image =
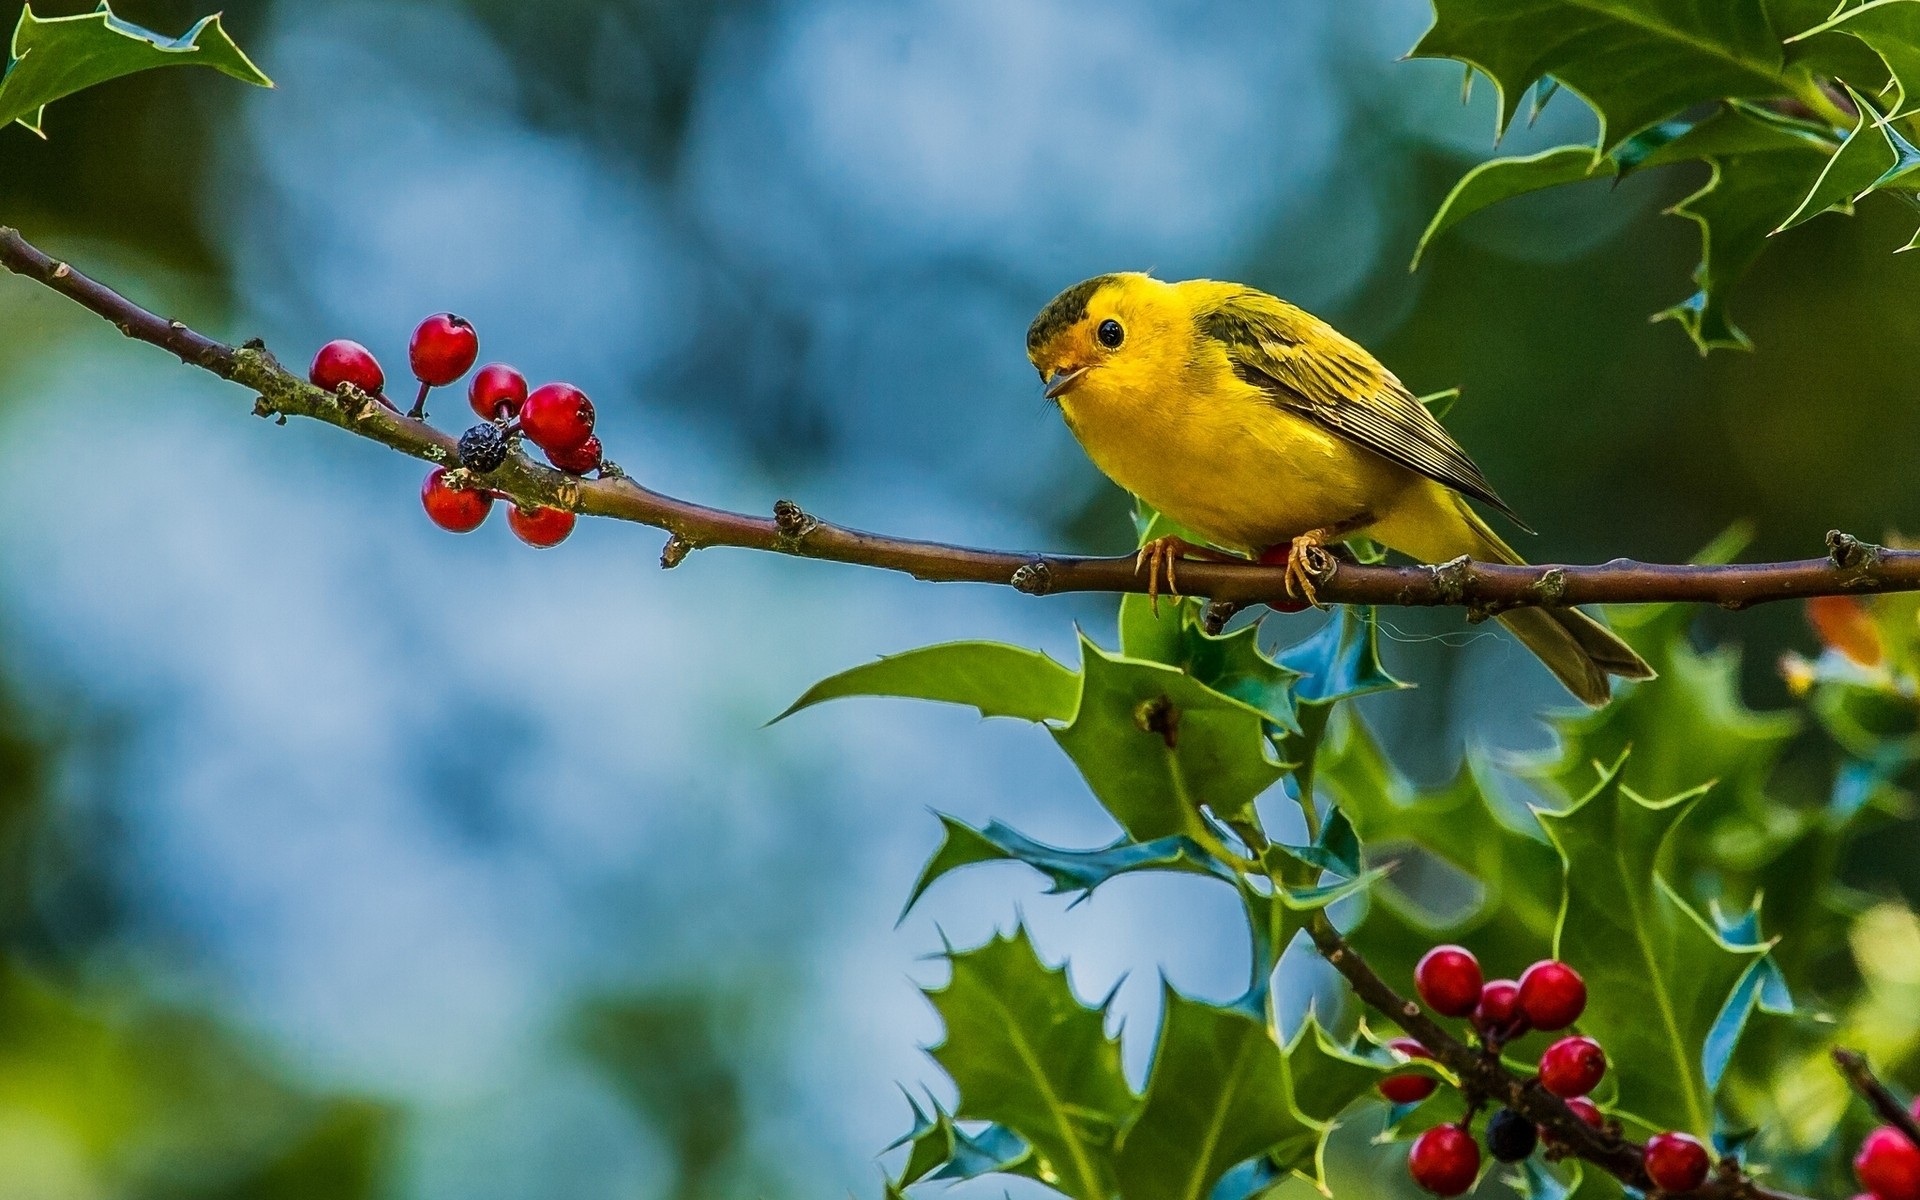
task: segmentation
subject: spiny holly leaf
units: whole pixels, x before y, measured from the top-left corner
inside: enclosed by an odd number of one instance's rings
[[[1798,81],[1790,79],[1780,38],[1763,3],[1676,3],[1672,0],[1434,0],[1435,22],[1411,53],[1417,57],[1449,57],[1466,63],[1489,76],[1501,93],[1499,129],[1507,128],[1529,87],[1548,75],[1589,102],[1600,116],[1602,146],[1610,148],[1645,127],[1699,103],[1727,97],[1762,98],[1795,94]]]
[[[1772,232],[1781,233],[1828,211],[1851,212],[1852,204],[1874,190],[1892,185],[1920,168],[1920,152],[1892,126],[1881,122],[1875,109],[1863,96],[1849,88],[1849,93],[1860,115],[1857,125],[1827,163],[1807,196],[1788,218]]]
[[[978,830],[949,815],[939,814],[944,827],[943,841],[916,881],[901,915],[902,920],[931,885],[946,874],[966,866],[999,861],[1022,862],[1050,879],[1050,894],[1080,893],[1083,897],[1108,880],[1124,873],[1153,870],[1212,874],[1232,881],[1237,876],[1193,840],[1179,834],[1140,844],[1124,839],[1095,850],[1068,850],[1040,843],[996,821]]]
[[[1315,841],[1311,846],[1276,845],[1276,850],[1306,867],[1319,871],[1329,871],[1350,878],[1360,874],[1360,844],[1349,818],[1339,808],[1333,808]]]
[[[839,673],[815,684],[775,719],[776,723],[806,708],[833,699],[858,696],[889,696],[930,700],[973,706],[985,716],[1014,717],[1030,721],[1069,720],[1077,704],[1079,685],[1077,673],[1038,652],[1004,644],[978,641],[949,643],[912,650]]]
[[[1317,755],[1332,715],[1342,701],[1409,686],[1388,674],[1379,660],[1375,611],[1369,606],[1339,606],[1326,623],[1307,638],[1281,652],[1277,661],[1301,677],[1294,687],[1300,730],[1278,740],[1281,756],[1297,765],[1287,784],[1294,797],[1304,807],[1312,804]]]
[[[1621,785],[1623,772],[1615,766],[1591,794],[1565,813],[1541,813],[1541,822],[1563,857],[1566,885],[1555,945],[1556,956],[1583,973],[1594,1000],[1582,1017],[1581,1028],[1607,1048],[1620,1109],[1655,1128],[1686,1130],[1704,1138],[1713,1132],[1712,1090],[1706,1078],[1700,1050],[1744,973],[1766,953],[1763,946],[1734,946],[1676,894],[1655,868],[1676,826],[1699,799],[1697,791],[1660,802],[1648,802]]]
[[[1920,4],[1912,0],[1875,0],[1858,7],[1851,7],[1792,39],[1795,44],[1811,44],[1827,35],[1841,33],[1857,39],[1879,54],[1898,89],[1898,103],[1893,106],[1888,119],[1906,116],[1920,107]],[[1866,80],[1847,75],[1852,82],[1866,84]]]
[[[1082,637],[1083,687],[1071,724],[1054,731],[1057,742],[1078,767],[1094,793],[1134,841],[1149,841],[1176,834],[1200,835],[1205,828],[1199,810],[1203,804],[1226,820],[1244,817],[1257,796],[1283,775],[1285,767],[1268,754],[1267,717],[1263,711],[1205,686],[1187,674],[1169,666],[1108,655]]]
[[[1748,348],[1751,342],[1725,315],[1726,296],[1764,250],[1767,237],[1808,197],[1832,149],[1813,129],[1771,117],[1759,110],[1736,106],[1695,128],[1649,157],[1648,166],[1700,157],[1711,165],[1709,181],[1670,210],[1697,223],[1702,231],[1702,260],[1693,277],[1699,291],[1656,317],[1678,321],[1703,353],[1714,348]]]
[[[1204,604],[1190,600],[1167,604],[1158,619],[1145,612],[1129,624],[1127,607],[1136,597],[1130,595],[1122,600],[1122,652],[1127,657],[1156,662],[1179,669],[1216,691],[1244,702],[1264,713],[1281,731],[1299,732],[1294,690],[1299,674],[1266,655],[1258,646],[1259,625],[1255,623],[1218,636],[1204,630]]]
[[[156,67],[197,65],[212,68],[244,82],[267,87],[273,86],[224,31],[219,15],[203,18],[179,38],[168,38],[115,17],[104,1],[94,13],[42,19],[25,6],[12,38],[10,60],[0,84],[0,127],[15,121],[39,133],[46,104],[110,80]]]
[[[1451,781],[1432,791],[1414,786],[1390,765],[1376,739],[1356,716],[1343,721],[1323,751],[1321,765],[1323,788],[1350,821],[1374,860],[1390,859],[1410,847],[1444,862],[1477,884],[1480,893],[1471,905],[1440,914],[1392,885],[1373,890],[1366,917],[1352,937],[1389,980],[1408,980],[1418,957],[1438,941],[1456,941],[1476,951],[1493,974],[1515,971],[1544,955],[1551,943],[1561,899],[1561,862],[1531,813],[1498,805],[1483,781],[1487,768],[1470,756]]]
[[[1287,1046],[1287,1058],[1295,1107],[1310,1121],[1325,1124],[1335,1120],[1358,1100],[1370,1094],[1378,1079],[1394,1067],[1355,1052],[1353,1047],[1339,1043],[1309,1012]]]
[[[1501,201],[1535,191],[1616,173],[1612,158],[1596,154],[1592,146],[1561,146],[1526,156],[1490,160],[1472,169],[1456,183],[1420,237],[1409,269],[1416,269],[1431,243],[1462,220]]]
[[[974,950],[948,953],[953,975],[947,986],[927,993],[945,1024],[945,1038],[929,1052],[948,1073],[961,1093],[955,1116],[1003,1124],[1034,1148],[1038,1177],[1076,1200],[1107,1200],[1114,1192],[1113,1139],[1136,1106],[1121,1071],[1119,1043],[1106,1033],[1104,1010],[1079,1003],[1062,969],[1046,967],[1023,929],[1010,936],[998,936]]]
[[[1701,1054],[1702,1070],[1709,1093],[1716,1092],[1752,1015],[1759,1010],[1778,1016],[1790,1015],[1795,1009],[1785,977],[1771,952],[1751,963],[1736,985],[1708,1033]],[[1743,947],[1762,943],[1757,904],[1732,922],[1720,921],[1720,935],[1729,942]]]
[[[1320,1129],[1307,1123],[1292,1102],[1285,1056],[1265,1022],[1233,1008],[1217,1007],[1186,998],[1169,988],[1165,992],[1162,1023],[1140,1115],[1122,1136],[1118,1158],[1120,1194],[1164,1200],[1205,1200],[1221,1177],[1235,1165],[1273,1147],[1317,1144]]]
[[[991,1124],[973,1134],[954,1123],[937,1101],[931,1101],[933,1112],[929,1117],[909,1095],[915,1127],[887,1149],[910,1146],[909,1155],[898,1176],[889,1182],[896,1195],[902,1195],[905,1188],[927,1179],[958,1182],[995,1174],[1008,1174],[1037,1179],[1041,1177],[1030,1145],[1003,1125]]]
[[[1763,797],[1764,784],[1801,724],[1792,712],[1760,713],[1748,707],[1740,696],[1740,652],[1734,645],[1703,652],[1694,649],[1687,635],[1691,617],[1683,608],[1661,608],[1643,612],[1622,609],[1609,614],[1617,631],[1657,670],[1658,678],[1633,685],[1605,709],[1550,718],[1560,741],[1557,753],[1528,767],[1529,774],[1548,782],[1568,800],[1591,790],[1603,769],[1631,749],[1620,783],[1645,795],[1672,795],[1715,783],[1712,805],[1717,814],[1738,807],[1762,816],[1773,809]]]
[[[1276,887],[1269,893],[1254,892],[1242,882],[1241,890],[1252,932],[1253,943],[1252,984],[1248,993],[1236,1002],[1236,1006],[1250,1012],[1264,1012],[1272,975],[1289,943],[1305,926],[1312,914],[1350,897],[1370,891],[1386,874],[1385,870],[1373,870],[1349,879],[1298,887]]]

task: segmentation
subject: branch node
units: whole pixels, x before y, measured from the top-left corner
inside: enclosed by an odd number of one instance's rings
[[[598,469],[598,478],[605,480],[629,479],[627,472],[616,463],[610,460],[603,459]]]
[[[774,519],[785,547],[790,550],[795,548],[818,527],[819,523],[816,518],[807,513],[797,504],[789,500],[781,499],[775,503],[773,510]]]
[[[1880,565],[1883,547],[1864,541],[1842,531],[1835,529],[1828,532],[1826,539],[1830,560],[1839,568],[1848,570],[1871,571]]]
[[[1440,603],[1447,605],[1458,605],[1463,602],[1470,573],[1471,560],[1468,556],[1462,555],[1446,563],[1429,567],[1435,594]]]
[[[68,278],[72,273],[70,265],[65,262],[59,262],[55,266],[51,274],[52,280],[62,280]]]
[[[280,415],[278,411],[265,396],[257,397],[252,410],[254,416],[265,419]]]
[[[660,565],[662,569],[672,569],[680,565],[697,546],[692,542],[675,533],[671,535],[663,547],[660,557]]]
[[[265,352],[267,348],[264,340],[258,337],[254,337],[248,339],[242,343],[241,349],[246,351]]]
[[[436,444],[428,447],[422,452],[424,458],[437,464],[444,464],[449,458],[448,452],[442,447]]]
[[[1549,567],[1527,589],[1529,594],[1537,599],[1542,606],[1557,607],[1563,604],[1567,589],[1567,580],[1566,573],[1561,567]]]
[[[1017,568],[1009,578],[1010,585],[1024,594],[1035,596],[1043,596],[1051,591],[1053,581],[1051,568],[1045,560],[1036,559]]]

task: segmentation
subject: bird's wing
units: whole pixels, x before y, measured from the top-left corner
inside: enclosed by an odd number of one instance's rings
[[[1237,376],[1265,391],[1277,403],[1377,453],[1456,490],[1490,504],[1525,529],[1525,523],[1500,499],[1475,463],[1415,396],[1367,351],[1316,318],[1265,293],[1248,289],[1231,293],[1203,309],[1197,317],[1201,333],[1221,343]]]

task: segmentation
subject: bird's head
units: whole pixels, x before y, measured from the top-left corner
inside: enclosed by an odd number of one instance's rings
[[[1181,305],[1173,286],[1138,272],[1098,276],[1068,288],[1042,309],[1027,331],[1028,356],[1046,384],[1046,398],[1060,402],[1071,393],[1131,391],[1134,384],[1151,387],[1153,377],[1175,365],[1169,358],[1191,342],[1191,317]]]

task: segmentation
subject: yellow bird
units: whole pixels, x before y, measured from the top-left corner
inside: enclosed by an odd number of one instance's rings
[[[1168,517],[1223,548],[1251,557],[1287,546],[1288,586],[1315,600],[1307,559],[1313,549],[1362,535],[1421,562],[1442,563],[1458,557],[1507,564],[1523,562],[1468,504],[1469,496],[1490,505],[1525,527],[1431,413],[1374,356],[1323,321],[1277,298],[1241,285],[1204,280],[1168,283],[1135,272],[1096,277],[1069,288],[1046,306],[1028,329],[1028,352],[1071,431],[1101,471]],[[1609,675],[1645,680],[1655,673],[1602,622],[1574,608],[1521,608],[1498,617],[1579,699],[1596,707],[1610,700]],[[1174,562],[1184,554],[1221,555],[1175,538],[1160,538],[1142,551],[1154,593],[1163,567],[1175,596]]]

